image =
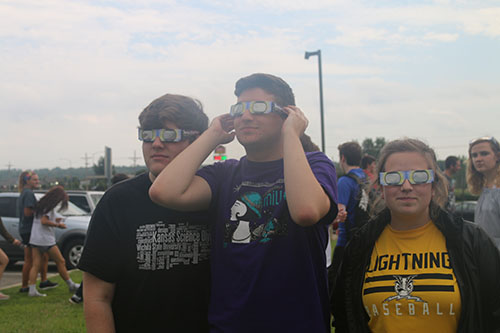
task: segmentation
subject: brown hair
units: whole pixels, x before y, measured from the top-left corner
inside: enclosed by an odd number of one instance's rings
[[[312,141],[311,137],[304,133],[303,133],[300,138],[301,144],[303,148],[304,152],[313,152],[320,151],[320,148]]]
[[[61,202],[61,207],[58,211],[64,211],[68,206],[68,197],[63,187],[61,186],[56,186],[52,188],[36,203],[34,211],[35,216],[40,217],[48,213],[56,207]]]
[[[360,166],[360,164],[362,156],[362,149],[358,142],[352,141],[350,142],[346,142],[338,146],[339,153],[340,157],[344,155],[346,162],[349,166]]]
[[[32,176],[36,175],[37,174],[32,171],[27,170],[25,171],[24,171],[20,174],[18,182],[18,191],[21,192],[22,192],[28,181],[29,180],[30,180]]]
[[[473,146],[479,143],[485,142],[489,142],[491,148],[494,154],[498,157],[500,154],[500,146],[498,146],[498,142],[494,138],[488,139],[483,139],[475,140],[469,147],[469,156],[467,162],[466,176],[467,186],[469,190],[472,194],[479,195],[482,191],[485,184],[485,178],[483,174],[476,170],[476,168],[474,167],[471,155],[471,151]],[[495,185],[500,186],[500,158],[497,158],[497,175],[495,181]],[[495,140],[496,144],[492,141]]]
[[[168,121],[175,123],[181,129],[198,131],[200,134],[206,130],[208,126],[208,118],[203,111],[203,107],[200,101],[186,96],[173,94],[166,94],[152,101],[139,115],[139,121],[141,129],[152,129],[163,128],[165,122]]]
[[[248,76],[241,78],[236,82],[234,94],[239,97],[243,91],[255,88],[259,88],[274,96],[275,98],[275,102],[281,106],[295,105],[295,99],[294,94],[290,86],[281,78],[270,74],[260,73],[255,73]]]
[[[382,148],[377,165],[376,182],[380,185],[379,174],[385,171],[385,165],[389,156],[395,153],[406,152],[415,152],[420,154],[427,160],[430,169],[432,169],[434,173],[434,180],[432,184],[433,194],[430,205],[430,216],[432,219],[436,218],[440,208],[443,208],[447,198],[447,187],[445,177],[438,166],[436,156],[433,149],[423,142],[417,139],[405,138],[389,142]]]

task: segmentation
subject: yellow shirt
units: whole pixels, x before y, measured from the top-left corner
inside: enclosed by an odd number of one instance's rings
[[[371,256],[370,264],[365,276],[363,287],[363,302],[366,310],[370,317],[369,326],[372,332],[456,332],[461,309],[460,294],[456,279],[451,266],[444,236],[431,221],[425,225],[416,229],[403,231],[394,230],[388,225],[377,240]]]

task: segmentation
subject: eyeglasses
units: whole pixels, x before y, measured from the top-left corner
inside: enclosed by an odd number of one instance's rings
[[[379,174],[380,184],[384,186],[391,186],[402,185],[405,180],[409,180],[410,184],[421,184],[432,183],[434,180],[434,171],[430,169],[425,170],[416,170],[404,171],[382,172]]]
[[[245,110],[249,110],[251,114],[267,114],[273,112],[278,112],[282,114],[286,115],[286,112],[279,106],[275,102],[269,101],[250,101],[248,102],[240,102],[236,104],[231,106],[230,111],[230,115],[233,117],[237,117],[242,115]]]
[[[481,142],[490,142],[495,146],[496,150],[500,151],[500,145],[498,141],[492,136],[484,136],[486,137],[481,137],[470,141],[469,144],[470,149],[473,145],[474,145]]]
[[[161,142],[179,142],[186,139],[195,137],[195,136],[199,135],[199,131],[191,131],[179,129],[144,129],[138,128],[138,139],[145,142],[154,142],[155,138],[159,136]]]

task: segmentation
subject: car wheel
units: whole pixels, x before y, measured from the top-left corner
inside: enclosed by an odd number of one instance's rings
[[[76,238],[78,239],[73,239],[69,241],[65,244],[63,252],[63,256],[65,260],[67,269],[75,269],[79,261],[83,250],[84,240],[85,239]]]

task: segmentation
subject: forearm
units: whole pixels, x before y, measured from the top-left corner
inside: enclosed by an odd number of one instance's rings
[[[111,304],[114,293],[114,285],[103,281],[88,273],[84,272],[84,286],[83,290],[84,296],[84,309],[87,333],[102,333],[115,332],[114,319]]]
[[[330,208],[330,199],[317,180],[311,169],[304,152],[298,136],[293,133],[284,133],[284,142],[283,146],[284,162],[284,178],[287,202],[291,217],[298,224],[304,226],[312,225],[316,223],[327,214]]]
[[[4,237],[8,242],[13,243],[15,239],[11,236],[5,228],[1,219],[0,220],[0,235]]]
[[[215,148],[218,144],[217,137],[207,130],[196,140],[170,162],[156,178],[149,191],[151,197],[154,202],[169,207],[176,206],[180,203],[186,200],[187,192],[191,184],[200,165]]]

